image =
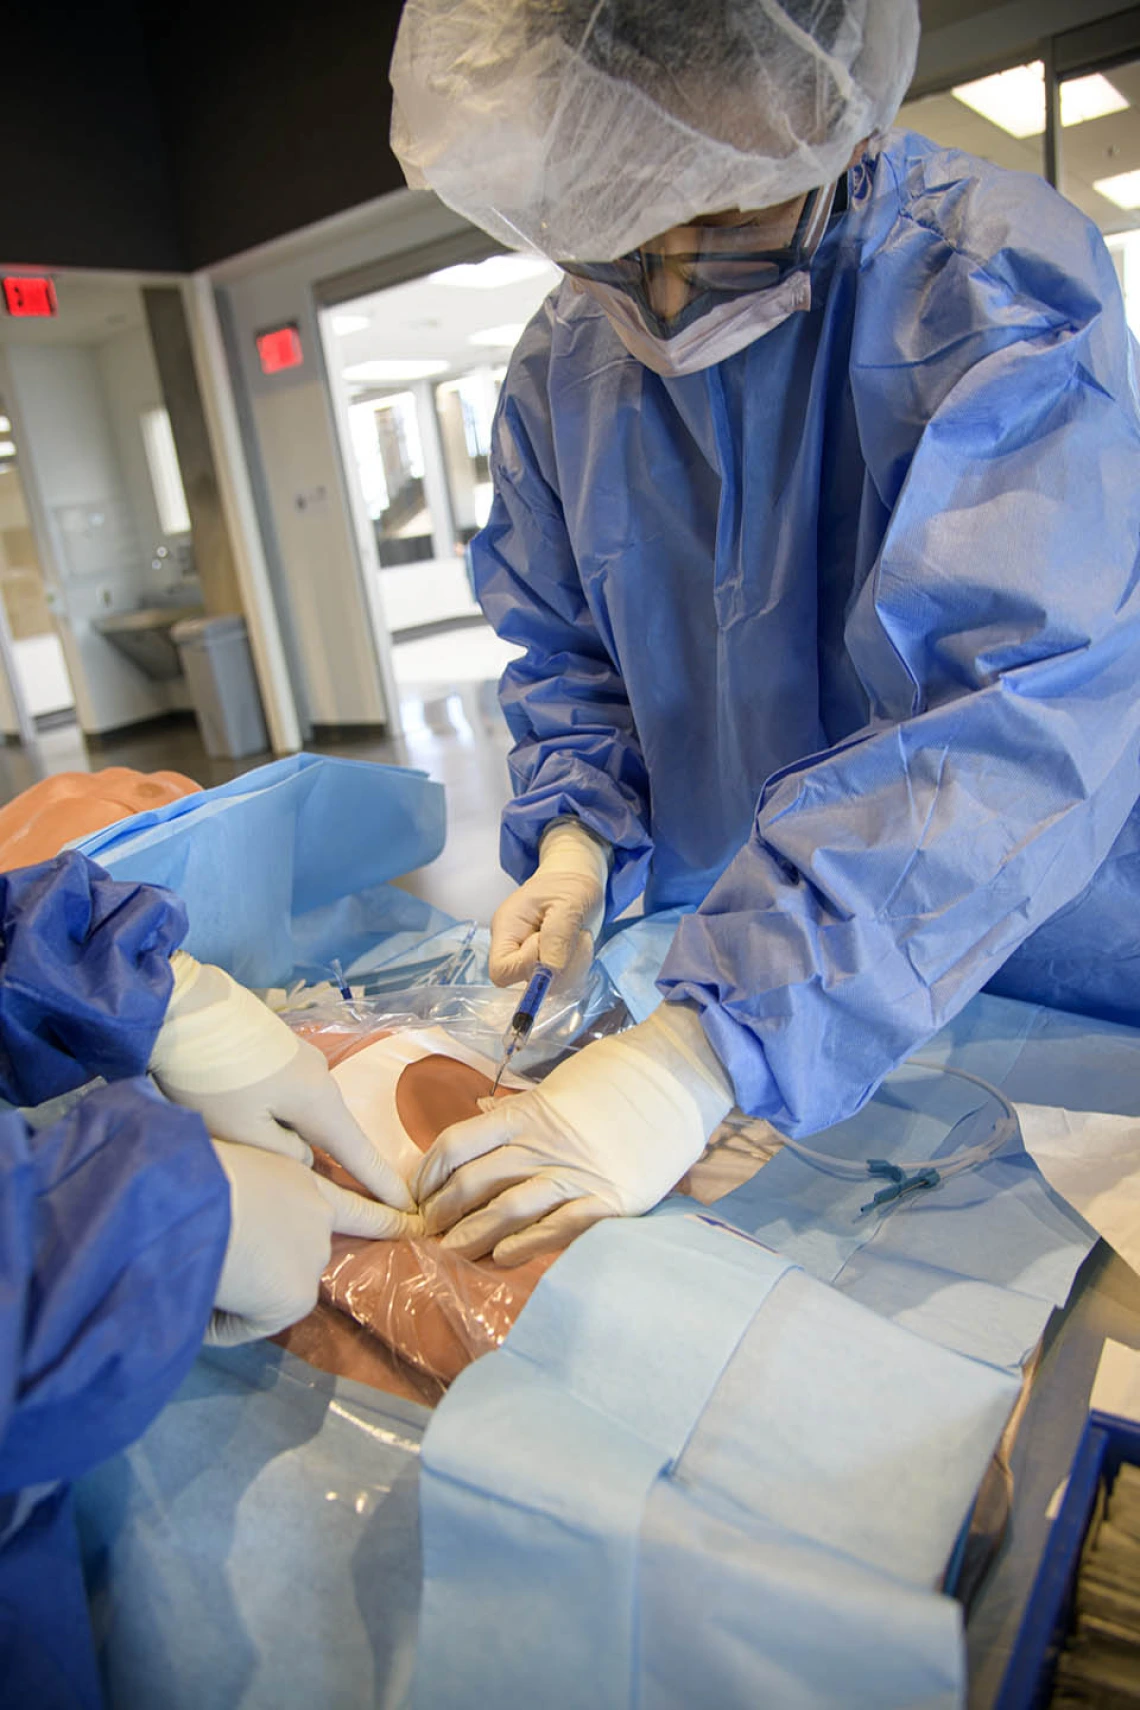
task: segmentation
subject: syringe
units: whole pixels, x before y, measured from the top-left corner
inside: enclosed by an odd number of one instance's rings
[[[549,965],[538,963],[516,1008],[502,1039],[504,1053],[492,1089],[494,1095],[513,1055],[528,1039],[541,1005],[547,994],[555,973]]]

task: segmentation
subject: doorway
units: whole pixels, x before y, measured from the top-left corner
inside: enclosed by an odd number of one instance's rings
[[[29,716],[19,724],[24,743],[39,742],[48,728],[61,726],[34,763],[43,770],[90,765],[86,745],[111,739],[128,729],[186,715],[190,699],[170,632],[179,617],[202,613],[203,600],[187,498],[151,336],[142,279],[133,276],[59,271],[54,277],[54,313],[44,318],[0,318],[0,417],[7,427],[0,439],[0,588],[11,637],[12,670]],[[62,725],[73,727],[65,743]]]
[[[344,298],[321,310],[322,335],[366,577],[372,578],[381,654],[389,652],[403,724],[414,728],[424,721],[426,707],[497,677],[520,649],[500,641],[483,618],[473,594],[469,544],[487,520],[492,500],[490,457],[492,422],[510,355],[527,322],[562,275],[556,267],[534,256],[498,254],[430,269],[399,283]]]

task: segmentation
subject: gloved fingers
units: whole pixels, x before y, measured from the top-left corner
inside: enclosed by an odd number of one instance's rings
[[[315,1176],[315,1183],[332,1214],[332,1232],[375,1240],[393,1240],[414,1238],[424,1232],[423,1217],[395,1210],[389,1205],[357,1195],[322,1177]]]
[[[298,1058],[294,1097],[276,1101],[273,1112],[279,1120],[288,1122],[306,1142],[323,1149],[377,1199],[399,1212],[415,1212],[415,1203],[406,1181],[389,1161],[382,1156],[355,1120],[317,1047],[305,1042]]]
[[[440,1133],[426,1153],[410,1185],[413,1197],[422,1210],[427,1202],[453,1173],[467,1163],[513,1141],[518,1133],[517,1111],[513,1107],[528,1102],[528,1094],[511,1099],[499,1101],[493,1108],[478,1116],[451,1125]]]
[[[317,1187],[312,1171],[259,1147],[214,1140],[214,1149],[228,1179],[230,1194],[230,1234],[215,1295],[215,1309],[221,1316],[212,1327],[213,1340],[242,1341],[273,1334],[305,1316],[316,1303],[321,1275],[330,1257],[333,1213]]]
[[[313,1151],[297,1133],[263,1112],[242,1120],[239,1102],[222,1099],[204,1101],[206,1107],[200,1111],[213,1139],[253,1147],[295,1160],[308,1168],[313,1162]]]
[[[485,1256],[505,1238],[529,1227],[565,1202],[568,1189],[555,1178],[539,1174],[531,1176],[507,1188],[489,1203],[457,1222],[440,1243],[442,1249],[472,1260]]]
[[[506,1236],[495,1245],[492,1256],[498,1267],[509,1268],[524,1264],[531,1259],[566,1247],[579,1235],[601,1219],[615,1214],[612,1207],[597,1195],[589,1195],[560,1204],[545,1217],[510,1235]]]
[[[565,963],[554,979],[551,989],[554,994],[567,996],[576,992],[583,986],[594,959],[595,943],[593,936],[586,928],[581,928]]]
[[[558,901],[550,904],[543,917],[539,933],[538,960],[559,972],[565,969],[575,955],[581,953],[578,947],[583,931],[584,910],[580,904]]]
[[[285,1326],[263,1327],[260,1321],[237,1313],[214,1308],[204,1338],[204,1346],[232,1347],[260,1339]]]
[[[533,878],[519,887],[494,912],[491,922],[491,943],[489,955],[489,970],[492,981],[498,985],[510,984],[529,977],[538,955],[538,935],[547,904],[545,896],[536,886]]]
[[[470,1213],[487,1205],[505,1192],[534,1178],[541,1165],[532,1152],[525,1148],[504,1145],[456,1170],[439,1190],[421,1205],[425,1233],[432,1235],[448,1230]]]
[[[520,944],[512,940],[492,938],[488,962],[489,974],[493,984],[502,987],[528,981],[539,959],[540,936],[536,929],[528,932]]]

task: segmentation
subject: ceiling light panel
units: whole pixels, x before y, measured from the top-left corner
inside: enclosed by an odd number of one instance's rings
[[[1115,175],[1094,181],[1094,190],[1121,208],[1127,210],[1140,209],[1140,169]]]
[[[1045,87],[1043,62],[1036,61],[953,88],[955,98],[1015,138],[1022,139],[1042,134],[1045,128]],[[1060,84],[1061,126],[1070,128],[1128,108],[1130,103],[1108,79],[1099,73],[1072,79]]]
[[[1128,109],[1130,103],[1108,79],[1098,73],[1063,82],[1061,86],[1061,122],[1064,127],[1071,127]]]
[[[552,277],[558,272],[551,263],[539,257],[512,254],[492,256],[479,263],[455,265],[432,273],[428,276],[432,284],[465,289],[492,289],[540,277],[548,272]]]
[[[1045,99],[1043,63],[1037,61],[954,87],[952,93],[956,99],[1015,138],[1022,139],[1041,133],[1045,125]]]

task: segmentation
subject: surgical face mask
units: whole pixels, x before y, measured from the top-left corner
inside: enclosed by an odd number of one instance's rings
[[[811,299],[809,264],[826,230],[837,188],[833,185],[808,196],[792,241],[776,250],[757,250],[755,226],[693,227],[678,236],[689,245],[682,253],[662,251],[650,246],[607,264],[562,263],[576,285],[597,300],[628,350],[657,373],[667,376],[688,374],[721,362],[780,324],[793,313],[809,308]],[[653,304],[655,276],[666,271],[683,283],[688,296],[678,313],[662,317]]]

